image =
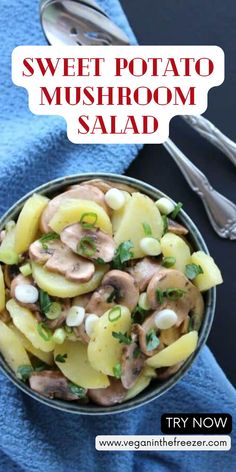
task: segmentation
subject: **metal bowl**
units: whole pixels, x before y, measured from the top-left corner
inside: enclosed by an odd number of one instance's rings
[[[0,355],[0,367],[8,378],[19,388],[24,392],[40,402],[44,404],[62,411],[70,413],[88,415],[99,415],[110,414],[127,411],[141,406],[157,398],[162,395],[175,385],[183,376],[191,366],[196,357],[206,342],[210,331],[214,316],[216,299],[216,289],[214,287],[205,293],[205,316],[199,334],[199,339],[196,351],[191,355],[177,372],[172,377],[165,381],[160,382],[153,380],[147,388],[136,397],[124,403],[109,407],[104,407],[93,404],[82,404],[51,399],[48,399],[32,391],[28,386],[18,379],[8,366],[4,360]],[[0,230],[4,227],[7,221],[14,219],[16,220],[22,207],[27,199],[35,193],[40,193],[48,196],[52,196],[66,189],[69,185],[97,178],[106,179],[115,183],[121,183],[132,187],[138,191],[142,192],[155,200],[166,195],[152,186],[140,181],[126,176],[104,173],[94,173],[92,174],[79,174],[60,178],[49,182],[36,188],[14,204],[0,219]],[[202,250],[208,253],[207,247],[201,234],[189,216],[182,210],[178,220],[188,228],[189,232],[189,240],[194,250]]]

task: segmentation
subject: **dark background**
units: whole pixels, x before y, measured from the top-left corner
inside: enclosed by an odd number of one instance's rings
[[[209,92],[208,110],[204,115],[232,139],[236,141],[236,122],[235,117],[236,95],[235,91],[236,77],[236,44],[235,37],[236,5],[234,0],[196,0],[122,0],[122,4],[140,44],[153,45],[218,45],[223,48],[226,58],[226,77],[223,85],[213,89]],[[211,254],[215,259],[222,271],[224,282],[217,290],[217,307],[215,319],[208,343],[229,379],[236,385],[236,241],[230,241],[219,238],[211,227],[200,199],[192,192],[182,175],[162,145],[146,145],[137,158],[127,171],[128,175],[148,182],[171,196],[174,200],[184,202],[184,207],[195,222],[205,238]],[[170,136],[174,141],[187,155],[208,177],[214,187],[230,199],[236,201],[236,170],[232,163],[219,151],[201,137],[178,117],[172,120],[170,130]]]

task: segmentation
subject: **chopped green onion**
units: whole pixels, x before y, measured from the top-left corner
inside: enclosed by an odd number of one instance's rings
[[[25,263],[27,264],[22,265],[19,269],[23,276],[26,277],[32,274],[32,270],[31,265],[30,263]]]
[[[90,229],[94,228],[98,218],[97,214],[92,212],[88,212],[83,214],[82,214],[81,218],[79,222],[85,230],[86,229]],[[88,222],[84,220],[88,218],[93,220],[90,223]]]
[[[164,296],[168,298],[169,300],[174,301],[178,300],[180,298],[186,293],[185,290],[174,288],[169,288],[164,291]]]
[[[95,262],[100,265],[106,264],[105,263],[105,261],[103,259],[99,257],[99,258],[96,259]]]
[[[118,306],[113,308],[109,311],[108,318],[110,322],[114,322],[118,320],[121,316],[121,308]]]
[[[149,331],[146,336],[146,345],[147,351],[151,351],[155,349],[159,346],[160,342],[156,334],[154,329],[153,329]]]
[[[44,340],[48,342],[49,341],[52,339],[52,333],[50,329],[42,322],[41,322],[37,324],[37,330],[39,334]]]
[[[54,332],[52,336],[52,340],[57,344],[63,344],[66,338],[66,333],[65,329],[61,328],[57,328]]]
[[[201,266],[200,265],[192,264],[187,264],[185,267],[185,274],[188,279],[192,280],[200,274],[203,274],[204,272]]]
[[[145,236],[152,236],[152,230],[151,226],[147,223],[142,223],[142,224],[144,231]]]
[[[165,235],[168,230],[168,219],[166,215],[162,215],[163,227],[163,235]]]
[[[170,216],[171,216],[172,219],[175,219],[181,210],[183,206],[184,205],[180,202],[179,201],[175,207],[174,211],[172,212]]]
[[[60,316],[62,311],[61,304],[58,302],[52,302],[50,306],[46,312],[45,311],[45,315],[48,319],[53,320],[58,319]]]
[[[156,291],[156,297],[159,304],[163,304],[164,300],[164,298],[166,298],[172,301],[175,301],[182,297],[184,295],[185,291],[181,289],[175,288],[169,288],[165,290],[162,290],[158,288]]]
[[[67,326],[66,324],[64,327],[64,329],[67,335],[69,335],[73,333],[73,331],[72,327]]]
[[[173,266],[174,266],[174,265],[176,262],[176,258],[174,257],[164,257],[162,261],[162,266],[167,267],[165,268],[169,268]]]
[[[67,354],[62,354],[64,355],[59,354],[55,357],[55,361],[61,363],[65,363],[68,356]]]
[[[68,385],[69,390],[72,394],[76,395],[79,399],[82,399],[86,397],[86,389],[75,384],[71,382],[69,382]]]
[[[122,364],[118,363],[113,367],[113,371],[115,378],[120,379],[122,374],[122,370],[121,365]]]
[[[113,330],[112,335],[114,338],[119,340],[119,343],[127,344],[127,345],[131,344],[132,341],[131,336],[128,336],[127,333],[115,332]]]
[[[116,250],[115,256],[112,262],[112,265],[113,269],[117,269],[121,270],[125,267],[127,262],[133,257],[133,252],[130,250],[134,247],[132,241],[124,241],[124,242],[120,244]]]
[[[57,233],[53,232],[49,232],[51,233],[44,234],[39,240],[39,241],[42,245],[43,249],[46,250],[48,249],[48,247],[46,243],[51,241],[60,239],[60,237]]]
[[[77,246],[77,253],[83,256],[91,257],[95,254],[97,249],[95,244],[93,238],[89,236],[83,236]]]
[[[17,377],[24,382],[26,382],[29,378],[31,374],[32,374],[34,370],[32,366],[28,365],[20,365],[17,369]]]

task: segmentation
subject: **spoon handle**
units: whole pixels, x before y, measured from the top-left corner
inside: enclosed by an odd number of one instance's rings
[[[182,118],[193,128],[201,135],[219,149],[230,159],[232,163],[236,166],[236,143],[234,142],[225,135],[207,119],[200,115],[196,116],[188,115],[183,115]]]
[[[211,223],[217,234],[223,238],[236,239],[236,205],[214,189],[209,182],[207,178],[186,156],[169,138],[163,145],[172,157],[186,179],[191,188],[202,200]]]

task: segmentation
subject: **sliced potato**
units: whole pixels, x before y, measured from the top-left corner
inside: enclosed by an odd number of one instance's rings
[[[108,377],[102,373],[97,371],[90,365],[87,354],[87,346],[79,341],[75,342],[70,341],[66,341],[61,345],[57,345],[54,352],[54,356],[55,362],[64,375],[72,382],[84,388],[89,388],[93,389],[100,388],[105,388],[110,385]],[[57,355],[63,355],[66,354],[67,356],[64,363],[60,362],[56,360]]]
[[[197,346],[198,338],[198,331],[192,331],[182,336],[176,341],[153,356],[146,360],[147,365],[155,368],[166,367],[172,366],[185,360],[194,352]]]
[[[31,362],[27,353],[22,343],[17,336],[10,327],[6,325],[0,320],[0,351],[5,360],[11,369],[16,373],[18,369],[21,365],[27,365],[31,366]]]
[[[215,263],[213,258],[202,251],[199,251],[192,254],[190,263],[197,264],[195,265],[200,265],[203,271],[203,274],[199,274],[192,282],[197,286],[200,291],[205,291],[223,282],[222,276],[220,271],[218,267]]]
[[[174,268],[184,273],[186,264],[188,264],[190,256],[190,248],[183,239],[179,236],[175,234],[171,233],[166,233],[161,239],[161,249],[164,257],[175,257],[176,261],[172,268]]]
[[[22,209],[18,218],[16,226],[15,247],[17,254],[20,254],[28,250],[29,246],[35,240],[39,228],[40,218],[43,210],[46,206],[49,200],[49,199],[39,194],[35,194],[27,200]]]
[[[154,202],[147,196],[137,192],[132,194],[132,197],[130,198],[125,206],[125,210],[114,237],[117,246],[123,242],[128,240],[132,240],[133,246],[132,251],[134,255],[134,258],[140,258],[145,255],[140,246],[141,239],[145,237],[143,223],[147,223],[151,228],[153,238],[161,238],[163,231],[163,222],[159,211]]]
[[[16,226],[15,222],[11,221],[10,221],[6,224],[5,235],[5,236],[0,246],[0,261],[4,263],[9,265],[13,265],[18,263],[18,255],[15,249],[15,244]]]
[[[19,331],[14,325],[9,327],[11,328],[11,329],[15,334],[19,340],[23,345],[27,352],[34,355],[34,356],[42,361],[46,364],[51,365],[53,365],[53,353],[51,352],[45,352],[39,349],[35,348],[29,340],[24,335],[21,331]]]
[[[149,376],[144,375],[144,373],[137,378],[137,379],[135,383],[132,388],[128,390],[125,399],[126,401],[131,399],[135,397],[145,389],[149,385],[151,381],[151,377]]]
[[[65,227],[79,222],[82,216],[89,213],[97,214],[97,219],[95,225],[106,233],[112,235],[112,225],[110,220],[106,212],[101,206],[94,202],[89,200],[75,199],[68,199],[63,202],[51,220],[50,219],[49,225],[55,233],[60,233]],[[90,223],[90,222],[94,222],[94,217],[85,216],[83,221]]]
[[[25,336],[32,344],[36,349],[39,349],[45,352],[49,352],[54,350],[56,344],[52,340],[46,341],[42,338],[38,332],[37,327],[38,323],[36,319],[31,312],[27,309],[18,305],[15,300],[12,299],[7,302],[6,307],[10,314],[12,318],[14,324]]]
[[[54,296],[61,298],[70,298],[90,292],[96,289],[99,285],[105,273],[108,269],[108,267],[104,265],[98,266],[92,278],[88,282],[79,284],[79,283],[74,282],[66,280],[64,276],[47,270],[42,266],[32,262],[32,271],[33,277],[36,283],[42,290],[46,291],[49,295]]]
[[[124,191],[122,191],[123,194],[125,198],[125,203],[123,207],[122,207],[118,210],[114,210],[112,214],[111,220],[112,222],[113,233],[117,232],[123,217],[126,210],[126,206],[128,202],[131,198],[131,196],[128,192]]]
[[[0,313],[5,307],[5,287],[4,278],[2,270],[2,268],[0,265]]]
[[[112,310],[109,310],[101,316],[96,324],[90,341],[88,347],[88,357],[90,362],[94,369],[110,376],[114,376],[113,368],[121,359],[123,344],[117,339],[112,336],[112,332],[117,332],[126,333],[130,331],[131,325],[131,315],[127,307],[121,306],[116,306],[117,309],[120,309],[120,317],[115,321],[109,321],[109,315]]]

